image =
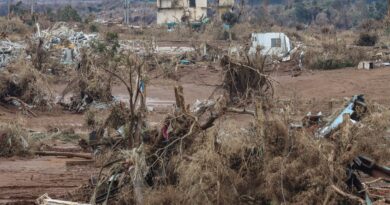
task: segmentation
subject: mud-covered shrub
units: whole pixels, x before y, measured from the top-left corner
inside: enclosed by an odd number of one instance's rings
[[[19,125],[13,124],[9,124],[7,125],[1,125],[0,128],[0,157],[9,157],[17,155],[18,156],[22,156],[28,154],[29,145],[27,139],[28,135],[27,134]]]
[[[96,32],[94,33],[99,32],[99,28],[98,25],[94,24],[92,24],[89,26],[89,30],[92,32]]]
[[[303,59],[303,66],[310,69],[329,70],[356,66],[362,59],[366,59],[370,56],[361,48],[354,48],[348,47],[345,43],[339,42],[328,42],[321,45],[317,47],[312,47],[306,50]]]
[[[12,65],[8,68],[0,73],[0,101],[6,102],[10,101],[6,98],[15,97],[19,99],[28,104],[36,106],[42,108],[48,108],[52,103],[52,95],[47,82],[45,78],[41,73],[34,69],[26,67],[31,65],[21,63],[17,63]]]

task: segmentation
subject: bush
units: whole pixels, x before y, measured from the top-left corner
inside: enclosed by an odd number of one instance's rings
[[[367,59],[367,53],[362,50],[364,49],[354,48],[348,48],[345,44],[337,42],[333,42],[331,43],[326,43],[322,44],[322,47],[313,48],[309,49],[305,52],[304,59],[304,65],[306,68],[313,69],[327,70],[343,68],[348,67],[352,67],[356,66],[363,59]]]
[[[117,52],[118,48],[120,47],[119,42],[119,36],[117,32],[108,32],[107,34],[106,32],[106,37],[105,39],[106,41],[110,46],[111,47],[109,51],[110,51],[112,55],[113,54]]]
[[[26,35],[29,33],[29,27],[22,22],[21,20],[15,19],[8,20],[1,18],[0,19],[0,33],[3,33],[9,35],[13,34]]]
[[[362,33],[362,35],[361,33],[357,42],[357,45],[360,46],[375,46],[375,44],[376,44],[378,40],[378,36],[375,34]]]
[[[85,122],[88,127],[93,127],[97,124],[96,119],[96,115],[97,113],[95,109],[91,109],[91,107],[85,114]]]
[[[15,155],[22,156],[28,154],[29,145],[27,141],[27,137],[28,137],[27,133],[19,126],[18,125],[10,124],[11,125],[6,125],[0,126],[0,156],[3,157],[10,157]]]
[[[349,59],[318,59],[312,66],[316,68],[316,69],[327,70],[343,68],[348,67],[352,67],[356,65]]]
[[[105,52],[107,49],[107,45],[103,42],[97,41],[93,41],[91,44],[91,48],[96,52],[101,53]]]
[[[81,22],[81,18],[77,11],[74,9],[69,5],[68,5],[63,8],[64,9],[59,9],[57,12],[57,17],[59,21],[63,21],[68,22],[70,21]]]
[[[106,35],[106,41],[110,43],[114,43],[118,41],[119,37],[118,33],[114,32],[108,32]]]
[[[99,32],[99,27],[95,24],[91,24],[89,28],[90,31],[95,33]]]

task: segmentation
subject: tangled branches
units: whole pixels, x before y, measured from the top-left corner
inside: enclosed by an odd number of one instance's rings
[[[273,86],[271,81],[270,76],[266,75],[265,72],[266,58],[261,56],[255,56],[251,57],[247,56],[246,60],[235,60],[228,56],[224,56],[221,60],[221,65],[224,70],[224,83],[223,87],[229,92],[230,98],[231,101],[236,103],[240,101],[248,102],[253,100],[257,98],[264,99],[270,99],[273,95]]]

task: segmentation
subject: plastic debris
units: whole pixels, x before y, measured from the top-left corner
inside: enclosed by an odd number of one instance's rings
[[[36,204],[41,205],[89,205],[91,204],[86,204],[74,202],[68,201],[59,200],[51,199],[48,195],[47,193],[43,195],[36,200]]]
[[[344,119],[344,115],[349,115],[352,122],[355,123],[355,122],[360,120],[360,114],[362,114],[357,112],[360,111],[365,112],[367,108],[365,103],[364,96],[362,95],[355,95],[349,102],[343,110],[338,114],[336,118],[332,120],[329,124],[322,128],[321,128],[317,134],[318,137],[327,137],[331,132],[335,130],[343,123]],[[362,110],[358,109],[362,107]]]

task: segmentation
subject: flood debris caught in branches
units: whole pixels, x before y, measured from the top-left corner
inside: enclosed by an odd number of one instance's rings
[[[231,101],[236,103],[241,100],[248,101],[258,99],[268,99],[272,98],[274,90],[271,77],[267,74],[266,69],[266,56],[259,55],[253,56],[247,56],[244,59],[236,60],[229,56],[222,57],[221,61],[221,65],[224,70],[224,83],[223,87],[228,91]]]

